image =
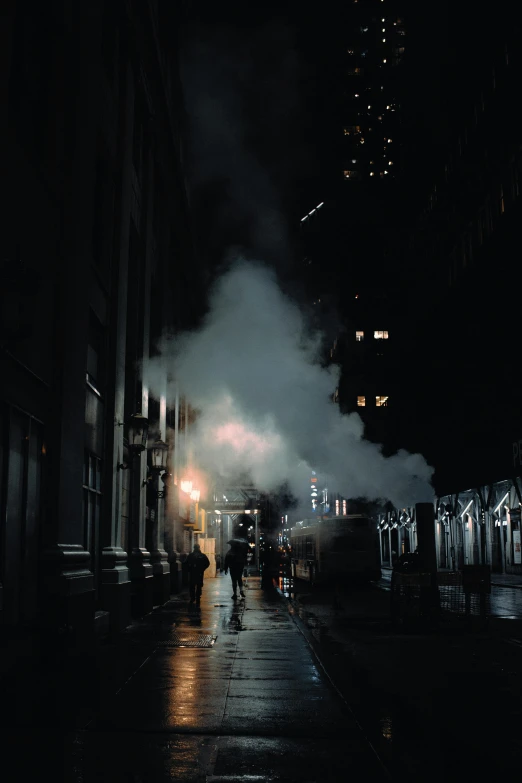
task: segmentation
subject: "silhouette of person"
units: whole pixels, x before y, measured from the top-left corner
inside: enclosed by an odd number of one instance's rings
[[[190,601],[190,605],[194,603],[199,606],[203,585],[204,571],[209,567],[210,562],[207,556],[201,552],[200,545],[195,543],[192,553],[186,558],[185,565],[188,572]]]
[[[243,599],[245,597],[242,578],[244,569],[247,562],[247,554],[244,546],[239,542],[229,541],[230,548],[225,557],[224,566],[225,575],[230,571],[233,588],[233,592],[232,599],[237,599],[237,589],[239,586],[240,595]]]

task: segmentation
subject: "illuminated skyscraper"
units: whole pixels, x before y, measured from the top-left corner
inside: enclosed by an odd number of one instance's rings
[[[396,177],[401,168],[400,137],[401,102],[400,93],[400,65],[405,49],[405,30],[403,17],[392,8],[387,0],[359,0],[348,7],[339,72],[343,83],[339,131],[342,135],[342,175],[345,180],[362,180],[372,177],[381,178]]]

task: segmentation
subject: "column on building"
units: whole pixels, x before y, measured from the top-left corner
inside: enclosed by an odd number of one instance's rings
[[[94,559],[98,535],[96,510],[89,516],[85,511],[90,499],[85,497],[84,487],[96,494],[103,437],[95,393],[86,385],[91,303],[91,259],[89,243],[84,239],[92,234],[91,210],[86,208],[85,193],[93,190],[96,159],[96,116],[92,109],[90,66],[92,59],[89,34],[78,35],[84,19],[80,9],[75,7],[70,17],[75,43],[75,56],[67,65],[64,88],[67,99],[75,97],[74,112],[75,145],[66,145],[61,229],[57,239],[61,268],[58,278],[55,335],[54,407],[48,445],[50,463],[48,505],[43,533],[44,539],[41,574],[41,620],[51,627],[59,625],[74,630],[76,637],[92,633],[95,606]],[[94,419],[90,422],[85,420],[92,412]]]
[[[106,514],[104,519],[101,561],[101,607],[110,613],[110,623],[113,631],[123,630],[131,621],[131,585],[127,552],[129,536],[130,499],[133,487],[132,471],[138,470],[139,459],[131,459],[125,448],[127,429],[125,398],[126,374],[126,345],[128,294],[130,218],[131,212],[134,94],[131,68],[128,63],[124,71],[119,122],[120,128],[120,142],[118,148],[118,164],[121,169],[121,189],[117,198],[117,234],[118,240],[113,259],[113,284],[116,294],[113,298],[112,326],[110,335],[108,367],[112,368],[108,414],[107,421],[113,424],[107,428],[106,452],[109,465],[106,474]]]

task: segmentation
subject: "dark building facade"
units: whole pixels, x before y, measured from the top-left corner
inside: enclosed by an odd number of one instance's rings
[[[168,597],[171,587],[171,564],[184,546],[184,520],[151,485],[151,450],[132,450],[141,416],[150,421],[148,447],[156,440],[169,441],[169,462],[180,433],[189,420],[187,404],[167,406],[169,376],[151,385],[147,365],[165,328],[171,332],[191,326],[198,313],[199,272],[192,251],[189,216],[182,165],[182,105],[175,45],[179,14],[170,4],[153,2],[7,3],[2,30],[2,101],[7,108],[7,123],[1,127],[6,206],[2,266],[1,371],[0,617],[5,626],[67,625],[89,633],[101,617],[116,631],[129,623],[132,611],[141,615]]]
[[[301,219],[301,242],[304,271],[313,308],[329,311],[337,332],[330,359],[341,366],[341,378],[335,397],[343,412],[357,412],[365,422],[366,437],[383,443],[390,451],[397,447],[393,425],[393,409],[403,375],[394,358],[400,354],[404,314],[405,257],[404,250],[408,233],[404,171],[405,58],[407,50],[407,19],[398,4],[373,0],[360,0],[348,4],[338,11],[330,33],[329,67],[323,71],[323,89],[332,106],[327,113],[331,136],[330,141],[329,171],[318,189],[317,201]]]
[[[418,338],[412,343],[421,391],[415,404],[427,412],[422,418],[427,430],[420,434],[432,453],[444,489],[505,478],[512,468],[512,444],[520,435],[520,395],[512,373],[513,361],[517,353],[519,312],[515,301],[520,279],[518,259],[520,240],[520,191],[522,138],[515,102],[521,71],[517,37],[520,29],[516,15],[502,5],[491,19],[471,19],[465,14],[454,14],[451,32],[452,52],[441,72],[446,93],[439,109],[451,117],[445,124],[448,131],[439,140],[440,165],[422,207],[410,245],[416,287],[411,312],[416,328],[411,333]]]
[[[496,572],[522,573],[520,506],[522,502],[520,447],[521,417],[520,393],[516,368],[519,340],[520,235],[521,215],[522,140],[517,105],[522,63],[519,43],[520,23],[516,9],[500,2],[490,14],[470,14],[470,6],[436,5],[447,22],[446,46],[440,49],[435,32],[426,44],[422,59],[436,65],[440,89],[424,96],[424,106],[419,112],[425,123],[431,115],[438,129],[435,137],[427,124],[418,128],[425,138],[424,157],[433,161],[430,186],[417,213],[410,246],[413,294],[408,311],[412,326],[402,359],[412,370],[412,382],[401,399],[399,421],[414,420],[417,428],[409,432],[409,446],[422,449],[435,468],[434,486],[438,497],[436,529],[438,566],[457,570],[465,565],[487,564]]]

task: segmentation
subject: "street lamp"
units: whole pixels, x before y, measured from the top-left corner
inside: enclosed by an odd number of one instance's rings
[[[149,422],[147,418],[138,413],[137,413],[130,416],[127,426],[128,450],[133,454],[137,454],[145,450],[147,442]]]
[[[164,490],[158,490],[158,481],[160,474],[164,484],[165,484],[165,473],[167,465],[168,452],[169,448],[167,444],[159,438],[149,449],[151,460],[150,471],[151,475],[143,482],[145,486],[151,478],[153,481],[156,492],[157,499],[162,499],[165,495]]]
[[[149,449],[151,456],[151,469],[158,473],[166,470],[169,445],[160,439],[159,438]]]
[[[147,441],[149,423],[147,418],[138,413],[131,415],[127,423],[127,445],[130,457],[129,464],[121,463],[117,465],[118,470],[129,468],[132,463],[133,458],[145,450]]]

